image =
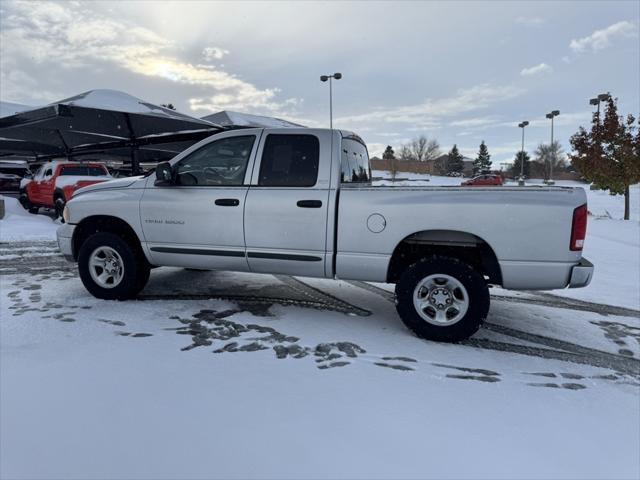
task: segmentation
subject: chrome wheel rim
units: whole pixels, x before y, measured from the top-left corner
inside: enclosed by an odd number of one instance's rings
[[[124,276],[124,265],[122,259],[116,250],[107,246],[102,246],[95,249],[90,256],[89,265],[89,272],[94,282],[101,287],[108,289],[114,288],[120,284]]]
[[[426,277],[419,282],[416,287],[413,294],[414,307],[422,319],[431,324],[441,326],[446,326],[455,324],[463,318],[467,311],[469,306],[469,296],[467,291],[463,284],[455,278],[449,275],[443,274],[434,274]]]

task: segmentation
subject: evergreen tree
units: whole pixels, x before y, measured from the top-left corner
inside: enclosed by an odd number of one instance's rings
[[[581,174],[588,181],[602,189],[608,190],[613,195],[623,194],[625,198],[625,208],[624,219],[629,220],[630,185],[640,182],[640,130],[633,115],[629,115],[625,118],[618,116],[617,105],[617,99],[609,98],[602,124],[597,113],[593,113],[591,132],[581,127],[578,132],[572,136],[570,141],[574,151],[570,156],[571,163]]]
[[[483,174],[487,174],[491,172],[491,167],[492,163],[490,159],[491,155],[489,153],[487,147],[483,139],[480,145],[478,154],[477,158],[473,161],[473,174],[474,176]]]
[[[389,144],[385,150],[382,157],[384,160],[388,162],[388,167],[391,174],[392,180],[395,180],[398,172],[398,163],[393,149]]]
[[[448,154],[447,173],[457,172],[458,173],[462,173],[464,168],[463,156],[460,154],[456,144],[455,143],[451,150]]]
[[[511,175],[514,177],[519,177],[522,173],[526,178],[530,178],[531,170],[531,163],[530,158],[527,152],[520,151],[516,154],[513,165],[511,169]]]
[[[393,149],[390,145],[388,145],[385,150],[382,157],[384,161],[385,160],[393,160],[397,157],[395,157],[395,153]]]

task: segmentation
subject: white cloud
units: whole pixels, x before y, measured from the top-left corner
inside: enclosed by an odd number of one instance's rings
[[[578,39],[571,40],[570,47],[575,53],[582,53],[586,51],[594,52],[605,49],[611,45],[613,39],[618,38],[634,38],[638,37],[638,25],[628,21],[621,21],[611,25],[604,29],[594,31],[591,35]]]
[[[343,124],[359,124],[367,122],[398,123],[408,123],[421,130],[439,128],[443,117],[451,117],[463,113],[483,109],[502,101],[514,98],[524,93],[524,89],[510,85],[498,86],[483,84],[469,88],[458,90],[454,96],[437,99],[428,99],[420,104],[395,107],[381,108],[367,113],[336,118],[336,123]]]
[[[540,64],[527,68],[522,69],[520,73],[521,76],[535,76],[545,74],[549,74],[553,72],[553,68],[549,65],[545,63],[540,63]]]
[[[498,119],[494,116],[487,116],[481,117],[471,118],[453,121],[449,123],[449,125],[455,127],[472,128],[487,127],[495,124]]]
[[[9,99],[22,100],[46,104],[64,96],[58,92],[53,92],[39,85],[37,79],[31,76],[18,68],[5,68],[10,64],[7,61],[0,70],[0,82],[2,95],[4,99]]]
[[[546,19],[539,17],[532,17],[518,16],[515,21],[518,24],[523,25],[529,27],[540,27],[546,23]]]
[[[13,2],[2,5],[5,10],[2,29],[3,45],[12,45],[11,49],[3,48],[1,68],[4,73],[17,57],[27,58],[44,69],[53,64],[69,68],[93,68],[100,62],[108,62],[135,74],[165,79],[178,84],[196,86],[208,93],[201,97],[188,100],[193,110],[240,109],[249,109],[257,113],[280,113],[294,109],[297,99],[278,100],[278,88],[261,88],[218,67],[194,64],[182,60],[175,54],[176,46],[153,31],[128,22],[119,18],[108,18],[87,10],[86,4],[66,3]],[[3,74],[3,91],[14,91],[24,89],[16,75]],[[201,54],[207,59],[219,59],[228,54],[228,50],[217,47],[206,47]]]
[[[203,49],[202,54],[203,58],[207,61],[219,60],[230,53],[229,50],[217,47],[207,47]]]

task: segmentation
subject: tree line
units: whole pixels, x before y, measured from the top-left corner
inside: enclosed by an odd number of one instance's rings
[[[441,175],[462,175],[464,168],[464,158],[455,143],[447,154],[443,155],[437,140],[422,135],[415,138],[408,143],[400,146],[398,156],[391,145],[387,146],[381,158],[389,162],[393,179],[401,168],[400,162],[409,161],[432,162],[432,174]],[[484,139],[480,145],[476,158],[473,163],[473,175],[490,173],[492,164],[491,157]]]

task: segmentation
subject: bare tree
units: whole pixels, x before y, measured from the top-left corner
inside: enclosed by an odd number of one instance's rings
[[[566,163],[564,151],[558,141],[554,141],[553,144],[540,143],[534,152],[535,157],[535,161],[540,162],[544,167],[544,179],[547,180],[550,178],[551,168],[555,171],[566,168]]]
[[[411,152],[410,148],[406,145],[402,145],[399,152],[399,158],[401,161],[405,161],[412,160],[414,159]]]
[[[424,159],[426,161],[435,159],[441,155],[440,147],[438,142],[434,139],[428,141]]]
[[[413,139],[409,144],[409,149],[414,160],[420,161],[424,161],[424,156],[426,152],[427,142],[427,138],[423,135]]]
[[[438,142],[434,139],[429,140],[426,136],[422,135],[410,141],[408,148],[411,155],[411,159],[419,161],[426,161],[435,159],[441,154]]]

